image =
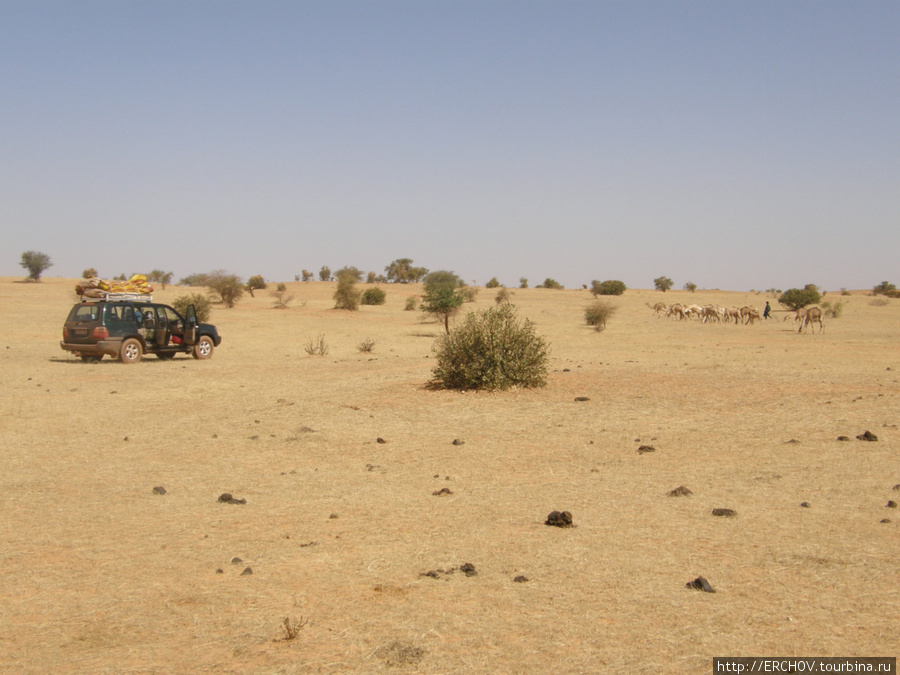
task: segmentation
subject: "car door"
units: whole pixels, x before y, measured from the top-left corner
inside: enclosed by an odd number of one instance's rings
[[[170,336],[170,330],[167,317],[164,306],[155,306],[157,324],[155,336],[155,343],[157,348],[165,348],[168,344]]]
[[[183,339],[186,345],[194,345],[197,343],[198,331],[198,323],[194,305],[189,305],[185,312]]]

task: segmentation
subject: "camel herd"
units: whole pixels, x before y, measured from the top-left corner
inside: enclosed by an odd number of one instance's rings
[[[698,320],[704,323],[733,323],[737,325],[751,325],[761,320],[761,315],[758,309],[749,306],[728,308],[714,305],[701,306],[697,305],[685,305],[677,302],[670,305],[658,301],[655,305],[647,304],[659,317],[673,318],[677,320]],[[816,307],[799,309],[792,315],[787,315],[784,320],[792,317],[795,323],[800,322],[798,332],[803,332],[807,326],[813,324],[812,332],[815,332],[815,324],[819,325],[821,333],[824,329],[824,324],[822,320],[822,310]]]

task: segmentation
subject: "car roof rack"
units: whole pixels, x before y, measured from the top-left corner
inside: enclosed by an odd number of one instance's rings
[[[152,302],[152,295],[135,293],[114,293],[106,293],[102,300],[103,301],[119,301]]]

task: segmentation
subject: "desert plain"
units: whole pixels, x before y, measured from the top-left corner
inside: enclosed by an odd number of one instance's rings
[[[0,277],[0,673],[711,673],[713,656],[897,656],[900,651],[900,510],[887,504],[900,501],[900,299],[879,302],[864,290],[825,298],[843,304],[841,318],[826,319],[824,333],[800,333],[782,312],[752,327],[659,319],[647,305],[658,301],[780,308],[766,293],[632,290],[608,300],[619,308],[601,333],[584,324],[588,290],[512,289],[511,301],[551,345],[548,386],[491,393],[428,388],[440,324],[403,306],[420,285],[385,285],[387,303],[351,312],[333,309],[333,282],[287,283],[291,307],[276,310],[267,290],[245,297],[232,309],[214,306],[211,319],[224,339],[212,358],[84,363],[59,348],[63,322],[73,302],[75,279],[46,278],[35,284]],[[482,289],[461,313],[493,306],[496,290]],[[544,525],[550,511],[570,511],[574,528]],[[304,346],[322,335],[328,355],[309,356]],[[168,303],[190,289],[169,286],[153,298]],[[702,575],[715,594],[685,586]],[[735,517],[713,517],[716,508],[733,509]],[[247,503],[219,502],[223,492]],[[693,494],[669,496],[682,485]],[[856,440],[868,430],[878,441]]]

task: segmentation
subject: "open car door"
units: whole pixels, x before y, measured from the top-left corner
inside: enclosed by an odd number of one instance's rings
[[[198,323],[194,305],[189,305],[186,310],[185,322],[183,338],[185,344],[190,345],[194,345],[197,343],[198,329]]]

